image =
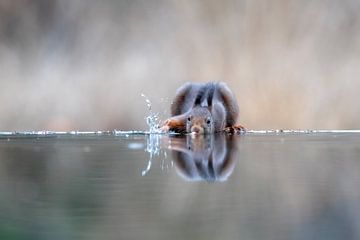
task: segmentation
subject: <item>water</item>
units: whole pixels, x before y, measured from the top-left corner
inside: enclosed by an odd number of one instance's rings
[[[60,133],[48,132],[0,133],[0,239],[217,239],[360,239],[360,134],[356,131],[331,132],[297,131],[252,131],[243,135],[183,136],[114,131],[110,132],[82,132]]]

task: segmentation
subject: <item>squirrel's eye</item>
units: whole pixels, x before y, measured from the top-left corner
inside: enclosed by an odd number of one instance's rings
[[[186,119],[190,122],[191,121],[191,117],[189,117]]]
[[[208,124],[212,123],[211,122],[211,120],[209,119],[205,122]]]

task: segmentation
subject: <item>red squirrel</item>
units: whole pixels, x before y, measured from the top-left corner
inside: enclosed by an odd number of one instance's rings
[[[179,133],[210,134],[217,132],[242,132],[246,129],[240,125],[235,125],[239,112],[239,108],[236,99],[234,95],[225,83],[221,82],[210,82],[205,84],[197,83],[186,83],[178,89],[175,97],[171,105],[171,118],[167,119],[161,127],[161,130],[165,132],[172,131]]]

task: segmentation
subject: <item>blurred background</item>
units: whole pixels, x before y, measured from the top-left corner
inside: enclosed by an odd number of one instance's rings
[[[203,82],[220,80],[227,82],[237,96],[240,107],[240,122],[249,129],[293,128],[350,129],[360,127],[360,110],[358,106],[360,65],[360,2],[355,0],[337,1],[333,0],[325,1],[276,0],[270,1],[249,0],[205,1],[160,0],[147,1],[91,0],[86,1],[72,0],[0,0],[0,130],[113,130],[147,129],[144,118],[149,114],[142,92],[151,100],[154,110],[166,117],[169,112],[170,102],[177,88],[187,81]]]

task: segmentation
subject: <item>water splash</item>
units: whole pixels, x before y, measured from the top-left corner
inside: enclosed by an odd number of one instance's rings
[[[147,137],[146,147],[145,151],[150,154],[149,155],[148,163],[146,167],[141,173],[142,176],[144,176],[150,171],[152,164],[153,159],[156,158],[162,157],[161,165],[162,169],[164,164],[165,166],[165,159],[167,158],[167,154],[165,150],[161,147],[161,140],[163,136],[164,135],[156,134],[148,134]]]
[[[152,163],[154,156],[159,155],[160,151],[160,139],[158,135],[151,134],[147,136],[146,150],[145,150],[148,154],[149,152],[149,157],[147,166],[141,173],[142,176],[144,176],[150,171]]]
[[[146,117],[146,122],[149,127],[149,132],[150,134],[155,133],[161,133],[161,131],[159,128],[161,121],[159,117],[159,114],[152,111],[152,107],[151,102],[146,96],[147,95],[141,94],[142,97],[144,97],[149,111],[149,116]]]

